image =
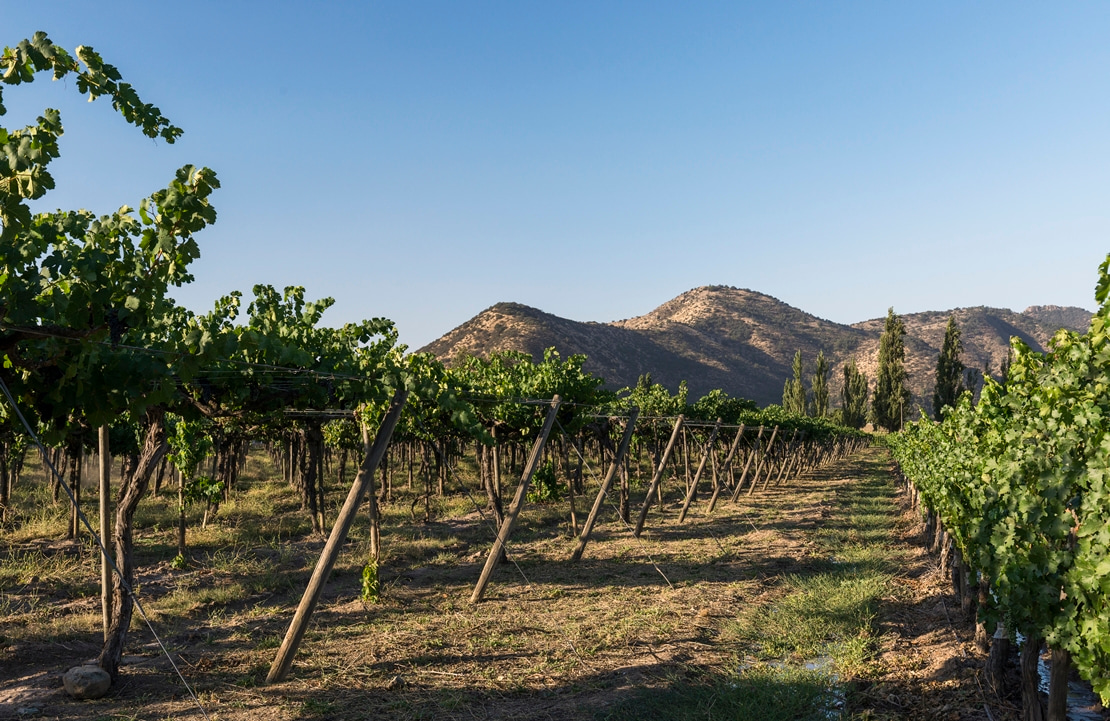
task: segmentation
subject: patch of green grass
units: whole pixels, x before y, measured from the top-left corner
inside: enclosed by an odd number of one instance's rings
[[[888,474],[878,469],[837,487],[829,512],[818,528],[807,533],[814,547],[805,565],[795,573],[782,577],[762,602],[743,607],[736,619],[723,625],[719,640],[736,647],[738,657],[757,658],[757,662],[729,674],[708,675],[674,681],[663,690],[640,690],[599,717],[616,721],[636,719],[714,719],[776,721],[839,718],[837,684],[869,673],[876,646],[874,622],[883,599],[896,591],[893,581],[901,560],[890,542],[897,517],[896,490]],[[778,515],[771,508],[764,515]]]
[[[752,649],[764,660],[784,658],[799,661],[824,656],[831,657],[836,668],[842,671],[857,669],[865,662],[871,652],[872,623],[880,600],[886,592],[891,580],[888,575],[875,573],[862,574],[849,571],[816,574],[807,577],[791,576],[784,579],[785,595],[776,602],[752,607],[735,621],[725,626],[725,634]]]
[[[301,705],[301,712],[307,715],[318,716],[332,713],[338,709],[337,704],[324,700],[310,698],[305,700]]]
[[[11,588],[29,583],[34,579],[52,583],[65,581],[80,573],[86,561],[76,555],[63,553],[48,554],[35,550],[33,551],[17,551],[6,556],[0,567],[0,587]]]
[[[894,571],[898,562],[890,547],[890,535],[897,517],[896,491],[889,477],[881,473],[869,474],[838,489],[830,516],[811,536],[818,549],[813,573],[785,576],[780,586],[782,595],[772,602],[746,608],[735,621],[725,626],[725,633],[744,645],[763,660],[786,659],[796,662],[828,656],[839,674],[851,675],[862,672],[874,650],[872,625],[882,598],[891,592]]]
[[[653,691],[618,704],[597,717],[606,721],[788,721],[825,721],[834,717],[832,686],[827,674],[798,667],[761,665],[744,670],[736,676],[713,676],[675,683],[665,690]]]
[[[234,545],[229,547],[221,548],[207,554],[207,565],[210,570],[219,573],[252,576],[264,573],[272,569],[273,564],[266,559],[260,558],[242,546]]]
[[[229,582],[210,587],[194,587],[182,586],[172,591],[154,605],[159,613],[171,616],[180,615],[187,615],[193,611],[207,606],[220,607],[247,597],[248,592],[239,582]]]

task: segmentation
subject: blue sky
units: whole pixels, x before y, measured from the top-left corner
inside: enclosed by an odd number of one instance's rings
[[[687,289],[711,283],[753,288],[827,319],[849,323],[886,314],[984,304],[1021,310],[1032,303],[1092,306],[1097,267],[1110,247],[1110,5],[1006,3],[571,3],[5,2],[2,44],[10,45],[40,29],[66,48],[90,44],[186,133],[174,147],[147,140],[111,111],[43,78],[32,86],[5,89],[5,127],[24,125],[46,106],[59,108],[67,131],[54,170],[58,185],[41,207],[87,207],[100,213],[138,202],[186,162],[212,167],[224,186],[214,197],[219,222],[203,233],[195,283],[175,293],[180,302],[202,312],[222,293],[260,283],[306,285],[309,297],[335,296],[330,324],[383,315],[396,321],[403,341],[417,348],[498,301],[517,301],[577,320],[608,321],[644,313]]]

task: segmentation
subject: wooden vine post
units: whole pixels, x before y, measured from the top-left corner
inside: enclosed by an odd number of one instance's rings
[[[516,519],[523,506],[531,479],[541,460],[543,448],[549,435],[561,402],[560,396],[555,395],[551,402],[550,408],[541,431],[536,441],[522,473],[521,479],[512,503],[506,514],[481,574],[470,599],[471,604],[479,602],[515,524]]]
[[[741,424],[739,427],[722,466],[720,473],[722,480],[729,471],[741,439],[745,430],[745,425]],[[707,508],[707,513],[713,513],[717,501],[723,486],[723,482],[718,482],[714,484],[714,490]]]
[[[678,519],[679,523],[683,523],[689,508],[696,493],[697,487],[709,456],[713,451],[713,446],[723,420],[719,417],[716,421],[705,447],[701,460],[688,490],[685,500]]]
[[[380,521],[378,509],[377,492],[375,485],[375,473],[369,473],[366,480],[366,494],[370,526],[369,530],[370,556],[375,563],[379,562],[381,554],[380,543]],[[366,422],[360,423],[364,454],[370,450],[372,444],[369,434],[369,429]]]
[[[73,502],[70,509],[70,523],[67,537],[74,540],[78,539],[80,534],[80,514],[82,482],[82,478],[84,471],[84,456],[81,442],[77,441],[76,448],[67,445],[69,456],[69,485],[73,498]]]
[[[747,495],[751,495],[757,484],[761,470],[766,460],[766,456],[770,453],[773,448],[774,442],[780,427],[776,425],[773,429],[771,436],[765,449],[760,455],[759,463],[758,463],[751,483],[748,489]]]
[[[730,499],[730,503],[736,503],[743,486],[749,470],[753,461],[760,449],[760,443],[765,427],[760,425],[755,441],[745,463],[739,480],[736,484]]]
[[[109,450],[109,429],[107,425],[101,425],[98,430],[99,452],[99,531],[103,546],[101,564],[102,606],[103,629],[105,641],[109,638],[113,592],[111,564],[107,552],[107,539],[110,534],[110,472],[111,460]]]
[[[639,409],[634,406],[630,410],[630,415],[622,439],[615,456],[604,478],[592,508],[585,523],[576,548],[571,557],[572,562],[579,561],[588,542],[595,522],[614,478],[627,452],[634,431]]]
[[[789,442],[784,445],[782,462],[775,480],[775,485],[778,485],[782,478],[787,466],[793,459],[792,453],[798,433],[798,429],[794,429],[794,431]],[[763,489],[765,491],[771,479],[771,470],[770,468],[768,474],[765,479]]]
[[[313,612],[355,517],[358,506],[389,445],[390,439],[400,417],[409,393],[400,388],[395,394],[379,429],[373,445],[368,449],[343,507],[338,516],[285,637],[267,676],[267,683],[281,682],[286,677]]]
[[[799,448],[795,452],[793,461],[788,468],[788,473],[783,477],[783,482],[787,482],[793,478],[795,478],[809,469],[808,458],[812,450],[810,441],[807,440],[805,431],[801,431],[798,443]]]
[[[646,517],[658,489],[664,472],[684,423],[684,415],[679,415],[676,419],[673,431],[657,468],[654,473],[641,511],[633,532],[634,537],[639,537],[646,521]]]

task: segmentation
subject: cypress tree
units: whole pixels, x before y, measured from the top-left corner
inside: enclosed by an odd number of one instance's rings
[[[801,351],[799,349],[795,354],[792,366],[793,378],[787,380],[784,387],[783,402],[783,407],[786,411],[800,415],[805,415],[807,406],[807,393],[802,379],[803,371]]]
[[[829,367],[822,350],[818,352],[816,367],[812,382],[813,405],[814,417],[824,417],[828,415],[829,405],[829,392],[828,385]]]
[[[906,372],[904,366],[904,344],[905,328],[902,320],[890,307],[880,342],[878,377],[872,403],[872,415],[876,425],[890,431],[901,429],[906,405],[912,396],[905,386]]]
[[[844,425],[853,428],[862,428],[866,421],[868,393],[867,377],[857,367],[853,358],[843,368],[844,382],[842,390],[842,416]]]
[[[964,366],[960,359],[960,354],[962,349],[961,334],[953,316],[949,316],[948,322],[942,348],[936,364],[935,388],[933,398],[934,417],[938,421],[942,420],[942,412],[944,407],[953,407],[963,390],[963,381]]]

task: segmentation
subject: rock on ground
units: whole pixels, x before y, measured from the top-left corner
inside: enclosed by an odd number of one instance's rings
[[[111,685],[111,678],[109,674],[98,666],[92,665],[84,665],[71,668],[63,675],[63,682],[66,692],[73,698],[79,700],[101,698],[107,693]]]

